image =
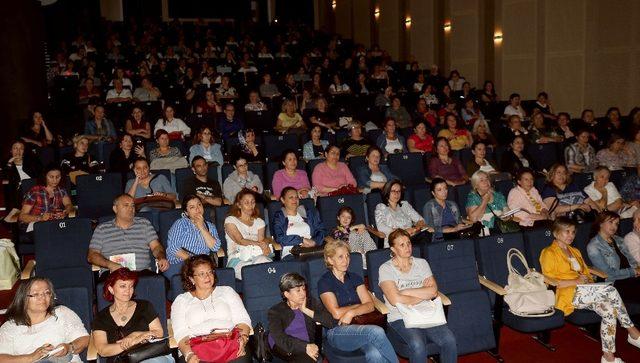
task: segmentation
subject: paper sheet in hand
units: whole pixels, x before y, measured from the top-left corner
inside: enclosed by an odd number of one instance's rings
[[[520,208],[516,208],[516,209],[511,210],[499,216],[502,219],[508,218],[514,215],[519,212],[524,211]]]
[[[136,271],[136,264],[135,253],[126,253],[128,254],[123,254],[113,255],[109,257],[109,260],[117,263],[124,267],[125,267],[132,271]]]

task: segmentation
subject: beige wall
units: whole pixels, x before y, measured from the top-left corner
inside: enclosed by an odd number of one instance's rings
[[[335,16],[336,26],[335,24],[336,32],[347,38],[353,38],[353,33],[352,31],[353,27],[352,14],[352,10],[353,0],[337,0],[336,3]]]
[[[369,0],[353,0],[352,11],[353,9],[353,41],[367,45],[373,42],[372,26],[373,18],[373,3]]]
[[[101,14],[106,20],[115,21],[123,21],[123,7],[122,0],[100,0],[100,8]]]
[[[477,84],[483,82],[484,76],[484,44],[482,44],[484,32],[483,25],[483,19],[481,19],[481,7],[485,0],[448,0],[446,6],[446,18],[451,19],[452,27],[450,33],[445,36],[445,47],[447,54],[446,59],[445,70],[457,69],[463,77],[472,84]]]
[[[411,16],[412,20],[412,24],[408,36],[408,47],[407,51],[408,55],[413,57],[423,68],[427,68],[432,64],[437,62],[436,57],[436,26],[435,0],[409,0],[407,3],[407,14]]]
[[[404,19],[404,14],[401,13],[401,9],[402,1],[396,0],[380,0],[379,3],[381,14],[379,20],[379,32],[378,36],[380,47],[387,50],[393,59],[400,59],[402,55],[402,38],[404,35],[404,26],[401,27],[401,20]]]

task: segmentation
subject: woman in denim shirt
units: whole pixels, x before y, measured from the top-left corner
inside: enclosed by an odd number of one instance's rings
[[[382,154],[382,150],[374,145],[368,148],[365,155],[366,164],[358,168],[356,178],[359,190],[366,194],[376,189],[381,190],[385,186],[386,182],[397,178],[390,170],[386,164],[380,164]]]
[[[423,214],[426,224],[434,228],[433,241],[443,241],[443,233],[455,233],[469,226],[462,221],[458,205],[453,201],[447,200],[448,192],[448,186],[445,180],[441,178],[434,178],[430,186],[430,190],[434,199],[429,200],[425,205],[423,209]]]
[[[620,216],[614,212],[608,211],[603,211],[596,219],[592,227],[597,228],[598,232],[591,240],[587,246],[587,251],[589,258],[595,267],[601,270],[607,274],[606,281],[614,282],[614,285],[618,290],[625,301],[640,302],[640,291],[638,287],[639,280],[635,278],[640,276],[640,268],[635,260],[629,251],[622,238],[616,234],[620,220]]]

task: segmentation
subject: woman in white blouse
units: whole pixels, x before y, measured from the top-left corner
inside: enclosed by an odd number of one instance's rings
[[[0,328],[0,362],[32,362],[44,360],[49,357],[53,360],[61,362],[82,362],[78,354],[88,346],[89,340],[89,335],[78,315],[68,308],[60,305],[56,306],[54,289],[50,280],[40,277],[33,277],[22,282],[18,288],[12,302],[5,315],[6,321]],[[52,350],[57,352],[51,354]]]
[[[175,111],[172,106],[169,105],[165,107],[163,117],[157,121],[154,127],[154,133],[155,135],[160,128],[168,132],[171,140],[183,140],[185,137],[190,135],[191,129],[180,119],[174,117]]]
[[[171,322],[175,339],[178,343],[178,348],[184,359],[185,363],[196,363],[200,360],[190,346],[190,338],[194,336],[207,335],[214,329],[239,329],[240,333],[238,357],[230,362],[251,362],[251,354],[245,351],[245,347],[248,341],[251,328],[251,321],[240,297],[230,286],[216,286],[215,263],[208,255],[196,255],[186,260],[181,273],[183,286],[186,292],[178,296],[174,301],[171,308]]]
[[[510,190],[507,201],[509,209],[513,210],[518,208],[522,210],[514,215],[514,219],[522,226],[533,226],[536,221],[549,219],[549,213],[546,205],[543,201],[539,192],[534,185],[534,175],[532,170],[528,168],[524,168],[519,170],[516,176],[517,186]]]
[[[254,194],[250,190],[244,189],[237,194],[233,205],[232,205],[224,222],[225,235],[229,257],[227,267],[234,268],[237,279],[241,279],[241,271],[242,267],[253,264],[271,262],[272,249],[270,245],[271,239],[265,236],[265,224],[264,220],[260,218],[260,214],[257,207]]]
[[[403,185],[399,180],[395,179],[387,182],[382,191],[382,196],[383,202],[377,205],[375,211],[375,218],[377,229],[385,235],[384,245],[388,248],[388,236],[394,230],[399,228],[406,231],[413,237],[425,229],[430,232],[434,231],[432,227],[427,227],[423,218],[407,201],[403,200]]]
[[[640,209],[637,209],[633,215],[633,230],[627,234],[624,238],[624,242],[627,248],[633,257],[636,261],[636,263],[640,263]]]

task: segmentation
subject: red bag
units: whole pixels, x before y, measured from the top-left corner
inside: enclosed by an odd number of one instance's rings
[[[351,185],[346,185],[339,188],[339,189],[329,193],[326,195],[331,196],[344,195],[357,194],[359,193],[356,187],[355,187]]]
[[[220,363],[224,363],[237,359],[240,346],[239,342],[240,334],[240,329],[234,328],[231,332],[225,333],[214,333],[207,335],[194,337],[189,340],[189,344],[195,355],[199,358],[201,362]]]

